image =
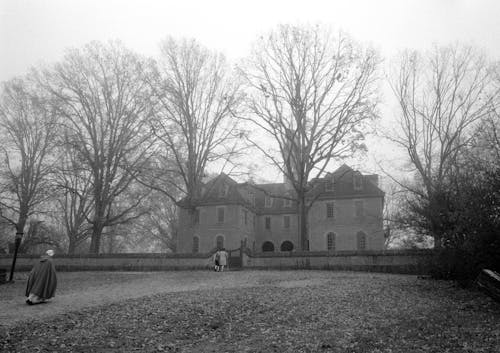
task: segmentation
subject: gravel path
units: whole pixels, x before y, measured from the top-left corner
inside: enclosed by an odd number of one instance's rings
[[[104,305],[128,299],[138,298],[155,294],[203,290],[209,290],[217,288],[232,288],[253,287],[265,285],[273,285],[281,287],[301,287],[311,284],[311,271],[285,271],[281,272],[269,271],[239,271],[218,273],[209,271],[181,271],[177,272],[78,272],[72,273],[62,272],[58,273],[58,287],[55,298],[45,304],[30,306],[25,303],[24,290],[26,283],[27,274],[18,274],[14,284],[0,285],[0,326],[8,327],[24,321],[44,319],[52,316],[85,308]],[[318,276],[314,276],[313,283],[321,280]]]

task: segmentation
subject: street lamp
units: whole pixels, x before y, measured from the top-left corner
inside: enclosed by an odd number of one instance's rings
[[[11,268],[10,277],[10,282],[13,282],[13,276],[19,247],[24,233],[22,232],[16,232],[15,241],[15,246],[14,255]]]

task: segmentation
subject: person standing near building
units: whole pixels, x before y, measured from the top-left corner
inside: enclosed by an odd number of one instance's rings
[[[55,250],[47,250],[46,254],[42,256],[38,263],[35,265],[30,273],[27,283],[25,295],[29,298],[25,302],[30,305],[44,303],[50,298],[54,297],[57,285],[57,278],[55,268],[52,259]]]
[[[219,271],[222,272],[227,264],[228,257],[228,253],[225,250],[225,248],[222,248],[219,252],[218,250],[219,256]]]
[[[218,272],[220,268],[219,266],[220,254],[220,250],[218,250],[214,253],[213,257],[214,265],[214,271]]]

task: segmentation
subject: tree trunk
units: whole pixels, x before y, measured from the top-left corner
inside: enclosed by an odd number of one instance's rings
[[[305,195],[299,195],[298,200],[298,227],[299,235],[300,249],[303,251],[309,251],[309,243],[307,231],[307,208],[306,204]]]
[[[94,224],[94,226],[92,232],[90,248],[90,253],[93,254],[99,254],[100,247],[101,243],[102,231],[104,227],[102,224]]]
[[[74,254],[76,249],[76,241],[75,243],[74,239],[70,238],[69,241],[68,250],[68,254]]]

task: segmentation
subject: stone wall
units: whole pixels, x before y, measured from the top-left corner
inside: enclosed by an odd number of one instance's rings
[[[211,265],[211,259],[210,254],[202,254],[108,254],[92,255],[88,254],[76,255],[58,255],[54,256],[54,262],[58,271],[80,271],[103,270],[140,271],[183,270],[206,269]],[[23,254],[18,256],[16,264],[16,271],[26,271],[31,269],[40,256]],[[12,260],[12,255],[0,255],[0,268],[4,268],[10,271]]]
[[[326,252],[253,253],[247,252],[243,253],[243,268],[248,269],[309,269],[342,270],[400,273],[421,274],[426,274],[428,261],[432,255],[432,250],[387,250],[385,251],[341,251],[332,253]],[[55,255],[54,260],[58,271],[109,270],[136,271],[208,269],[212,266],[211,255],[205,252],[204,254],[112,254],[90,255]],[[35,264],[39,257],[35,255],[19,255],[16,264],[16,271],[27,271]],[[0,255],[0,267],[9,271],[12,260],[12,255]]]
[[[361,271],[418,274],[427,274],[429,261],[433,254],[433,250],[386,250],[384,251],[349,251],[327,252],[323,251],[311,252],[267,253],[254,254],[246,253],[243,256],[243,263],[244,267],[257,269],[313,269],[336,270]]]

